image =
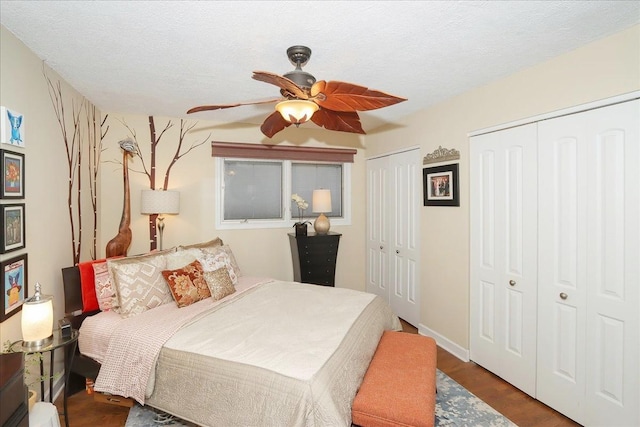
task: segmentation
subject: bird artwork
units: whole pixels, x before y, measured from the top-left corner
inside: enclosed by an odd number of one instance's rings
[[[137,153],[136,144],[130,139],[124,139],[118,143],[123,152],[123,158],[122,162],[123,168],[123,175],[124,197],[122,214],[117,235],[109,241],[106,247],[106,257],[125,256],[131,243],[132,237],[132,233],[130,227],[131,212],[130,211],[130,190],[128,168],[128,159]]]

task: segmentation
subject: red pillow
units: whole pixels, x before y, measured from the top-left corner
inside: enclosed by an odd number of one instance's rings
[[[106,258],[98,260],[93,260],[79,263],[78,267],[80,275],[82,300],[83,304],[83,313],[94,311],[99,309],[95,287],[95,278],[93,264],[101,262],[106,262]],[[121,257],[113,257],[117,259]]]

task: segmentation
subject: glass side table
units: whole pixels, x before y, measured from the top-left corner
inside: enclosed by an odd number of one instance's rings
[[[49,377],[49,402],[53,404],[53,390],[54,360],[55,350],[61,348],[65,350],[63,377],[65,382],[64,385],[64,395],[63,399],[64,411],[65,422],[65,426],[69,427],[67,404],[69,376],[74,355],[76,351],[77,343],[79,334],[78,330],[72,329],[69,337],[62,337],[59,329],[53,331],[53,340],[39,347],[25,347],[22,340],[12,343],[10,347],[10,351],[18,352],[20,351],[26,355],[39,353],[43,354],[39,361],[40,373],[40,377],[44,376],[44,353],[49,353],[50,358]],[[45,381],[41,381],[41,400],[44,400],[45,392]]]

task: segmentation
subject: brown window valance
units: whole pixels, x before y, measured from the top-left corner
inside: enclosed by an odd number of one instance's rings
[[[345,149],[306,147],[256,144],[225,142],[212,141],[212,156],[217,157],[226,157],[287,160],[318,161],[331,162],[350,163],[354,163],[354,156],[358,151],[354,149]]]

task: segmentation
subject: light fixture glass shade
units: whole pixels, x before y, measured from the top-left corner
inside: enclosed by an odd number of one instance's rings
[[[304,100],[286,100],[278,103],[275,108],[282,116],[287,121],[297,125],[305,122],[311,119],[311,117],[319,108],[315,102]]]
[[[313,190],[312,201],[312,212],[321,214],[318,217],[314,222],[314,228],[317,234],[323,235],[328,233],[330,228],[330,220],[323,214],[332,211],[331,198],[330,190],[326,189]]]
[[[179,214],[180,206],[180,193],[177,191],[151,190],[142,190],[141,199],[141,214],[151,215],[154,214]]]
[[[40,284],[36,282],[34,295],[25,301],[22,308],[22,324],[21,322],[23,341],[23,346],[28,347],[38,347],[46,345],[52,340],[53,334],[53,308],[52,297],[41,294]]]

